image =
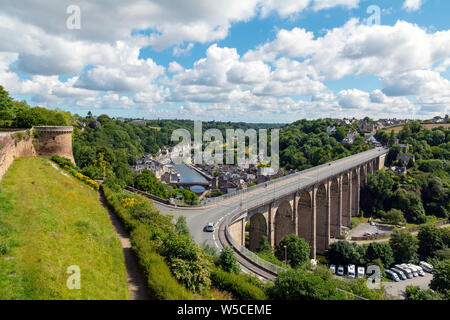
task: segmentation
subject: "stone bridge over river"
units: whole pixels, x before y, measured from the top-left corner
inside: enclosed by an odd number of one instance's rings
[[[267,236],[272,246],[278,244],[283,237],[293,233],[306,240],[311,246],[311,259],[327,250],[331,238],[340,236],[342,226],[347,227],[351,224],[351,218],[359,213],[360,187],[367,183],[367,176],[383,167],[389,149],[377,148],[274,180],[270,181],[267,185],[258,185],[247,190],[218,198],[210,199],[199,207],[193,208],[176,208],[157,203],[154,205],[163,213],[170,213],[176,217],[181,215],[185,216],[193,238],[200,244],[206,243],[218,247],[222,245],[219,239],[230,238],[229,242],[233,244],[236,250],[241,251],[245,243],[245,226],[250,220],[249,243],[249,249],[254,250],[259,244],[263,236]],[[212,233],[204,232],[204,227],[209,222],[213,222],[219,227]]]

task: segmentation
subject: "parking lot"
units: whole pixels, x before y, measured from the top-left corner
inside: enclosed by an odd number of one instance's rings
[[[372,233],[374,234],[378,232],[381,233],[391,232],[395,229],[394,228],[390,226],[386,226],[375,224],[377,225],[371,225],[368,223],[360,223],[360,224],[350,231],[349,235],[352,236],[356,237],[360,237],[365,235],[368,233]]]
[[[429,273],[425,273],[425,277],[415,277],[411,279],[404,280],[397,282],[384,282],[382,283],[385,288],[386,293],[394,299],[405,299],[404,293],[408,285],[418,286],[422,289],[429,289],[429,285],[433,277],[433,275]]]

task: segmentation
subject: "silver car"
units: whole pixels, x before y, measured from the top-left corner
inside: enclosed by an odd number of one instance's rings
[[[214,229],[214,224],[213,222],[209,222],[206,227],[206,231],[209,232],[214,232],[215,228]]]

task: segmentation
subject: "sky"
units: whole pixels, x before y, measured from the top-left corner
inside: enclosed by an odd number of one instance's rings
[[[446,0],[133,0],[124,1],[116,0],[77,1],[73,0],[2,0],[0,11],[0,83],[14,98],[27,101],[30,105],[61,109],[82,115],[90,111],[95,115],[106,114],[112,117],[126,117],[152,119],[182,119],[279,123],[288,123],[301,119],[357,117],[426,119],[450,113],[450,1]]]

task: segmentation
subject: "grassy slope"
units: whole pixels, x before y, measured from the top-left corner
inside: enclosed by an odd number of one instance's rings
[[[123,251],[108,217],[108,213],[101,205],[94,190],[51,166],[49,160],[41,158],[22,158],[16,160],[0,183],[0,243],[8,243],[9,252],[0,258],[0,299],[129,299]],[[66,273],[70,265],[78,265],[81,270],[81,290],[69,290],[65,284],[70,275]],[[6,257],[15,257],[7,261]]]

